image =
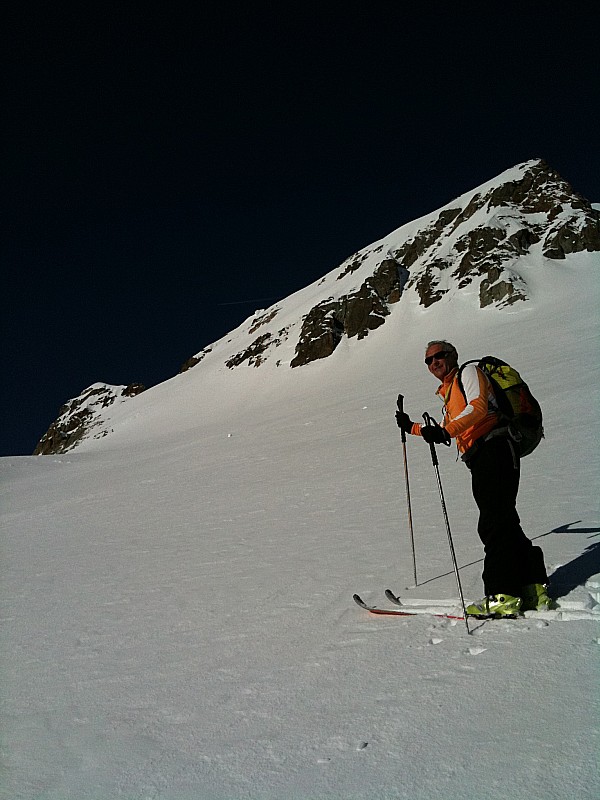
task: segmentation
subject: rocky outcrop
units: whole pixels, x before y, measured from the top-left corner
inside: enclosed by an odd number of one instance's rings
[[[546,258],[563,259],[570,253],[600,250],[599,213],[542,159],[521,164],[520,177],[473,193],[462,205],[459,201],[442,210],[405,240],[388,249],[388,257],[358,289],[337,299],[331,297],[314,306],[304,319],[292,367],[300,366],[332,354],[344,336],[361,338],[382,325],[390,311],[388,306],[398,300],[404,286],[415,290],[422,306],[428,309],[450,292],[465,289],[475,282],[481,308],[510,306],[528,299],[528,287],[514,266],[520,258],[538,247]],[[377,248],[369,247],[353,255],[344,264],[336,279],[340,280],[360,269]]]
[[[411,267],[415,262],[426,254],[429,249],[433,247],[443,234],[448,226],[463,215],[460,208],[456,208],[442,211],[435,221],[421,230],[414,236],[409,239],[400,247],[394,251],[395,260],[407,268]]]
[[[212,351],[212,347],[208,347],[196,355],[189,358],[183,363],[179,370],[179,374],[184,373],[198,364]]]
[[[488,270],[488,276],[481,281],[479,289],[479,299],[481,308],[494,304],[501,306],[508,306],[519,300],[524,300],[526,297],[525,288],[521,279],[515,275],[511,275],[510,279],[504,278],[505,273],[502,269],[496,268],[492,268]]]
[[[557,220],[550,228],[544,237],[543,246],[543,253],[547,258],[556,259],[564,259],[567,254],[585,251],[591,252],[600,251],[600,213],[596,209],[590,208],[585,214],[576,219],[570,218],[565,221]]]
[[[452,288],[463,289],[475,280],[479,281],[480,307],[510,305],[517,301],[527,299],[526,285],[510,268],[517,258],[530,252],[532,247],[540,242],[544,257],[561,260],[569,253],[600,250],[600,232],[599,213],[543,160],[529,163],[520,180],[507,181],[485,193],[475,193],[463,210],[454,208],[442,211],[434,222],[419,231],[393,253],[407,269],[416,264],[407,286],[414,286],[424,308],[440,300]],[[465,224],[477,214],[482,223],[470,227]]]
[[[254,333],[261,327],[270,323],[275,317],[278,313],[279,309],[276,308],[264,313],[258,311],[248,333]]]
[[[499,207],[516,206],[526,214],[555,214],[563,205],[569,205],[575,210],[580,209],[585,210],[589,208],[589,202],[579,194],[554,170],[544,160],[540,159],[531,163],[518,181],[507,181],[496,187],[487,194],[484,199],[490,209]]]
[[[414,285],[420,299],[420,304],[426,308],[432,305],[443,297],[444,291],[438,287],[439,279],[439,275],[447,265],[443,262],[434,262],[428,265],[414,281]]]
[[[143,392],[146,388],[141,384],[136,383],[125,386],[112,386],[105,384],[96,384],[86,389],[77,397],[70,400],[60,408],[58,417],[50,426],[34,450],[34,455],[44,455],[64,453],[73,449],[83,439],[93,434],[94,428],[100,428],[105,419],[105,410],[116,402],[122,402]],[[98,436],[106,436],[108,431],[104,429]]]
[[[192,356],[185,361],[181,366],[179,370],[179,374],[183,373],[187,371],[195,366],[202,361],[202,358],[197,356]]]
[[[250,366],[258,367],[265,361],[268,353],[271,349],[279,346],[286,337],[289,328],[283,328],[274,335],[270,332],[266,332],[258,337],[244,350],[238,353],[224,363],[230,370],[246,362]]]
[[[582,196],[578,193],[555,171],[545,161],[541,160],[528,170],[519,182],[506,182],[492,192],[488,201],[490,207],[497,206],[517,205],[526,215],[545,214],[548,219],[537,227],[542,236],[542,249],[545,257],[553,259],[564,259],[567,254],[585,251],[591,252],[600,251],[600,213]]]
[[[304,320],[299,340],[295,350],[296,355],[291,362],[292,367],[301,366],[315,360],[325,358],[332,354],[341,340],[344,333],[344,325],[340,319],[343,315],[343,302],[330,300],[313,307]]]
[[[266,353],[271,345],[272,333],[268,332],[257,337],[247,348],[226,361],[226,366],[231,369],[238,366],[247,361],[251,366],[259,366],[264,361]]]
[[[388,306],[399,301],[409,272],[393,259],[385,259],[357,291],[343,296],[336,300],[331,298],[313,307],[304,320],[295,356],[291,363],[292,367],[302,366],[312,361],[329,356],[335,349],[343,336],[362,338],[383,324],[386,316],[390,313]]]

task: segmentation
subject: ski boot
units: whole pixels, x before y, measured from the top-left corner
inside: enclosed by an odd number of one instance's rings
[[[555,601],[551,599],[547,593],[547,585],[539,584],[531,584],[524,586],[522,590],[523,598],[521,610],[526,611],[532,610],[541,611],[556,609],[557,605]]]
[[[490,617],[499,618],[504,617],[513,618],[518,616],[521,610],[522,602],[521,598],[502,593],[487,596],[481,601],[475,604],[471,604],[466,607],[466,612],[468,616],[483,618]]]

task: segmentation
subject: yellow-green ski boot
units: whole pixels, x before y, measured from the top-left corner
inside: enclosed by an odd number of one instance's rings
[[[468,616],[479,617],[483,618],[488,617],[516,617],[521,613],[522,602],[521,598],[502,593],[498,593],[484,598],[479,603],[471,604],[466,607],[466,612]]]
[[[534,610],[538,611],[551,610],[555,609],[557,605],[555,601],[551,599],[547,593],[547,586],[542,584],[530,584],[523,587],[523,600],[521,610],[524,611]]]

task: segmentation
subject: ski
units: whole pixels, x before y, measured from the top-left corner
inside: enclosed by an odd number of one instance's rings
[[[385,589],[385,595],[389,601],[398,606],[404,607],[408,606],[409,608],[415,606],[426,606],[430,607],[431,605],[454,608],[457,606],[457,601],[444,599],[442,600],[435,600],[427,599],[429,600],[412,599],[406,603],[402,601],[400,597],[394,594],[390,589]]]
[[[372,614],[381,615],[407,617],[422,615],[426,615],[455,620],[464,620],[463,615],[451,613],[457,608],[457,601],[453,599],[411,599],[404,602],[388,588],[385,592],[386,598],[398,608],[384,608],[367,604],[358,594],[353,595],[354,601],[363,609]],[[600,620],[600,604],[592,608],[584,608],[581,603],[567,600],[555,609],[548,610],[526,611],[519,615],[467,615],[467,619],[490,620],[534,620],[551,621]]]
[[[402,610],[398,609],[386,609],[368,605],[358,594],[354,594],[353,599],[360,607],[372,614],[379,615],[396,616],[409,617],[413,616],[426,615],[455,620],[464,620],[463,616],[442,612],[433,612],[425,608],[422,609],[414,608]]]
[[[416,600],[412,600],[409,605],[417,605],[421,603],[431,606],[445,606],[456,607],[456,602],[452,600],[422,601]],[[481,620],[494,619],[518,619],[517,615],[509,615],[481,614],[477,615],[473,614],[467,614],[468,617]],[[406,604],[401,601],[400,597],[394,594],[390,589],[385,589],[385,595],[388,600],[394,604],[403,608],[407,608]]]

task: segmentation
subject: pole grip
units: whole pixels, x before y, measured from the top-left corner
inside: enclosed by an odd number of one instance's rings
[[[398,411],[402,414],[404,410],[403,408],[404,396],[399,392],[397,399],[397,405]],[[401,441],[404,445],[407,441],[406,437],[406,433],[403,428],[400,430],[401,436]]]
[[[429,445],[433,464],[436,469],[439,464],[436,451],[435,446],[432,441]],[[423,416],[424,422],[425,427],[434,427],[436,424],[430,415],[426,412],[421,416]]]

